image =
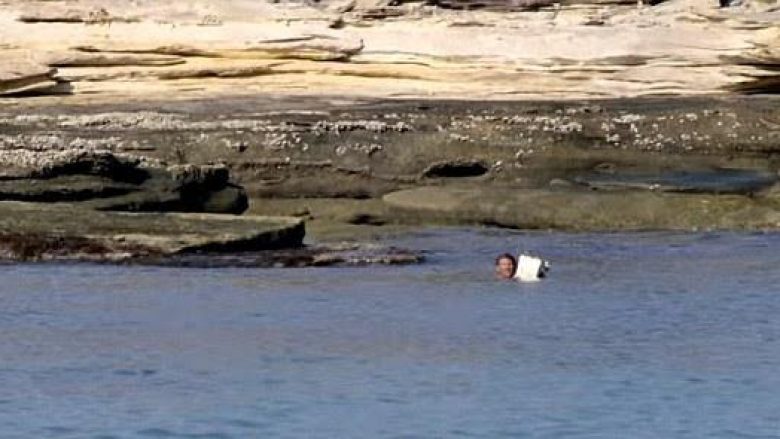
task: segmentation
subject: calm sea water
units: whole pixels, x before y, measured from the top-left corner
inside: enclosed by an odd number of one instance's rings
[[[441,230],[400,239],[394,243],[430,251],[427,264],[402,267],[291,269],[190,269],[77,265],[0,265],[0,438],[401,438],[458,437],[497,438],[779,438],[780,429],[780,234],[632,234],[608,235],[528,234],[486,230]],[[493,280],[492,259],[498,252],[526,248],[553,260],[552,278],[534,285]]]

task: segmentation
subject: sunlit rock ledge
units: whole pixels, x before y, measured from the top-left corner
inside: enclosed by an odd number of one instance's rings
[[[234,0],[218,2],[167,2],[165,7],[151,1],[137,1],[120,8],[94,0],[32,2],[15,0],[0,4],[0,95],[23,96],[70,92],[72,101],[109,102],[116,99],[143,100],[163,93],[170,99],[264,93],[295,94],[305,90],[311,94],[368,96],[380,98],[558,99],[777,92],[780,55],[780,12],[775,1],[748,0],[739,6],[719,8],[716,1],[670,0],[653,5],[619,1],[517,2],[348,2],[324,1],[311,6]]]

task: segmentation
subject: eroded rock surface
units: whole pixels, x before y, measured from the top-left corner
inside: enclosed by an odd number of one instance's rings
[[[666,228],[773,228],[772,212],[777,209],[778,143],[780,139],[779,103],[775,97],[734,98],[656,99],[543,102],[407,101],[350,103],[312,97],[304,99],[233,99],[151,103],[138,112],[132,103],[94,108],[66,107],[19,110],[0,116],[0,145],[10,157],[2,168],[7,178],[26,179],[24,184],[0,182],[0,191],[7,199],[52,200],[59,197],[100,209],[145,210],[195,210],[173,206],[189,205],[205,211],[234,211],[244,189],[255,213],[294,215],[312,221],[330,221],[350,227],[376,228],[441,221],[468,224],[491,224],[535,228],[558,227],[579,229]],[[446,213],[447,189],[476,186],[484,192],[467,199],[487,205],[470,213]],[[442,188],[441,197],[431,197],[428,209],[406,208],[389,195],[422,187]],[[516,197],[547,213],[516,218],[501,212],[502,197]],[[47,158],[49,165],[26,166],[27,157]],[[676,212],[687,212],[684,220],[674,224]],[[566,213],[564,219],[552,218],[557,209]],[[587,211],[575,216],[577,205]],[[20,199],[20,187],[29,195]]]
[[[222,165],[183,165],[167,166],[161,161],[124,153],[117,154],[103,150],[75,149],[56,150],[48,149],[43,145],[31,148],[0,148],[0,200],[9,200],[39,202],[78,202],[85,208],[102,210],[204,212],[240,214],[247,208],[247,198],[242,188],[230,182],[229,171]]]
[[[265,93],[297,95],[304,89],[310,94],[388,98],[557,99],[729,93],[777,93],[780,38],[780,9],[775,1],[746,0],[738,6],[720,8],[716,1],[682,0],[655,2],[573,0],[562,2],[542,0],[440,0],[427,2],[351,1],[338,0],[295,4],[230,0],[218,2],[173,0],[164,4],[140,0],[118,7],[94,0],[32,2],[9,0],[0,5],[0,56],[26,68],[9,69],[10,61],[0,63],[0,93],[71,91],[80,102],[112,102],[119,98],[143,101],[163,93],[174,99]]]
[[[0,49],[0,97],[17,95],[54,94],[61,93],[69,91],[63,82],[56,77],[56,68],[34,61],[26,52],[15,51],[3,53]]]

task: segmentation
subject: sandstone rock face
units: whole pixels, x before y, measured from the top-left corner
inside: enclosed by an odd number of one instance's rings
[[[98,7],[90,9],[85,7],[75,8],[56,3],[44,3],[34,8],[30,7],[27,12],[21,14],[18,18],[19,21],[26,23],[75,23],[106,24],[116,22],[135,22],[140,20],[136,17],[124,17],[111,14],[104,7]]]
[[[186,32],[175,32],[171,31],[163,35],[157,40],[150,41],[138,38],[117,40],[101,43],[74,46],[75,50],[91,53],[121,53],[154,54],[181,56],[193,56],[217,58],[260,59],[308,59],[318,61],[334,61],[347,60],[362,50],[363,45],[361,40],[349,40],[326,35],[304,35],[298,34],[276,37],[272,34],[268,35],[258,34],[257,39],[239,42],[233,41],[228,34],[216,34],[213,40],[205,39],[199,41]]]
[[[50,66],[59,67],[106,67],[129,66],[167,66],[185,63],[183,57],[165,55],[145,54],[105,53],[98,53],[78,51],[69,51],[55,52],[57,51],[47,54],[43,54],[39,57],[43,63]]]
[[[320,95],[383,98],[398,97],[505,99],[555,99],[777,92],[779,9],[776,2],[747,1],[739,6],[719,8],[717,2],[682,0],[639,3],[625,0],[577,0],[558,2],[543,0],[442,0],[415,3],[374,0],[324,2],[310,5],[229,0],[218,2],[173,0],[164,4],[142,0],[123,6],[121,11],[94,0],[35,2],[12,0],[0,4],[0,57],[19,65],[11,70],[9,61],[0,64],[0,93],[36,92],[41,93],[62,92],[62,82],[70,82],[77,100],[106,103],[121,99],[145,100],[163,93],[171,99],[265,93],[296,95],[305,92]]]
[[[734,85],[733,90],[745,93],[777,93],[780,89],[780,74],[776,73],[780,70],[780,26],[776,26],[757,32],[756,39],[756,48],[739,57],[733,58],[732,61],[742,66],[760,66],[762,71],[752,73],[743,81]]]
[[[7,95],[32,94],[43,94],[62,93],[67,91],[56,78],[56,69],[29,59],[29,53],[15,51],[8,53],[0,52],[0,96]]]

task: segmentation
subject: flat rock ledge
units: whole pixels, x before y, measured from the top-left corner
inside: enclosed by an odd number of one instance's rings
[[[427,186],[386,194],[382,200],[398,214],[436,219],[444,223],[464,225],[478,224],[523,229],[549,229],[579,231],[699,230],[775,230],[780,227],[780,211],[776,187],[761,196],[673,193],[644,190],[602,190],[566,188],[534,189],[465,186]]]
[[[56,76],[57,70],[52,67],[38,63],[16,52],[0,53],[0,96],[15,95],[60,94],[70,92],[70,85]]]
[[[143,259],[160,259],[171,256],[199,252],[233,252],[300,247],[305,233],[304,223],[300,219],[284,217],[238,216],[195,213],[127,213],[94,211],[65,204],[49,204],[0,201],[0,261],[65,261],[130,262]]]

